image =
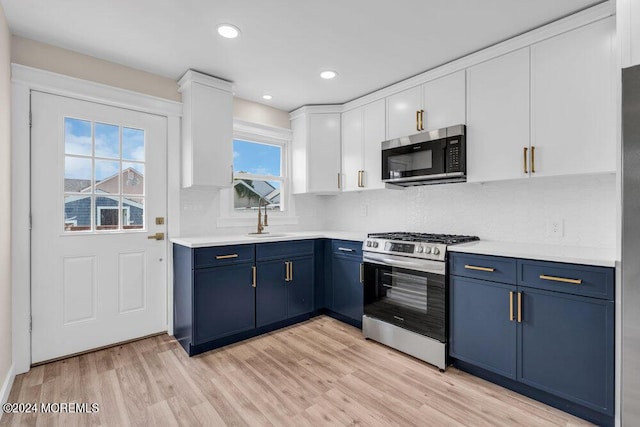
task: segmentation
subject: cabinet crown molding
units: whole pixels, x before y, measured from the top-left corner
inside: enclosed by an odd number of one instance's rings
[[[291,120],[299,117],[305,114],[312,113],[320,114],[339,113],[343,113],[343,105],[342,104],[338,105],[320,105],[304,106],[297,109],[293,111],[289,114]]]
[[[233,92],[233,83],[216,77],[212,76],[190,69],[178,80],[179,90],[180,94],[192,83],[197,83],[228,92]]]

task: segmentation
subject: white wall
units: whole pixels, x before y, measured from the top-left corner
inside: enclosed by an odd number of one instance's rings
[[[10,95],[11,91],[10,70],[10,44],[11,38],[2,6],[0,4],[0,402],[5,398],[3,387],[9,387],[11,379],[12,351],[11,306],[11,176],[10,131]]]
[[[596,175],[552,178],[545,178],[475,184],[464,183],[416,187],[403,190],[379,190],[356,193],[347,193],[328,199],[321,209],[329,215],[325,225],[329,229],[372,232],[385,231],[411,231],[478,235],[481,239],[538,243],[544,242],[571,245],[616,248],[616,175]],[[560,238],[549,237],[547,233],[547,222],[554,219],[564,219],[564,236]]]

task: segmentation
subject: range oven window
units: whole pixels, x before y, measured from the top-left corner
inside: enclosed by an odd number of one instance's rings
[[[436,274],[365,262],[364,299],[364,313],[369,316],[433,338],[446,343],[446,323],[445,306],[446,302],[445,285],[445,276],[441,274]]]

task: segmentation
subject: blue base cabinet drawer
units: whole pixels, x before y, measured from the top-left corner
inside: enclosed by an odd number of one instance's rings
[[[530,260],[518,260],[518,267],[519,274],[518,284],[523,286],[597,298],[602,298],[612,300],[614,296],[614,276],[613,269],[602,267],[586,266]]]
[[[239,263],[253,263],[254,259],[254,245],[234,245],[232,246],[225,246],[201,248],[193,249],[194,263],[194,268],[207,268]]]
[[[599,424],[612,425],[614,414],[615,334],[614,269],[552,262],[458,253],[450,253],[450,321],[449,354],[464,367],[478,368],[482,375],[503,385],[527,393],[532,397]]]
[[[517,278],[517,264],[516,259],[479,255],[472,255],[455,253],[451,255],[450,268],[450,274],[453,275],[497,282],[512,284],[516,284]]]
[[[292,241],[268,243],[264,243],[256,245],[256,260],[259,261],[290,258],[296,257],[313,255],[314,251],[314,240],[295,240]]]

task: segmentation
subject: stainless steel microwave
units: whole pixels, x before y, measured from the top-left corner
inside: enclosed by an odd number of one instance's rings
[[[400,186],[411,186],[437,183],[466,181],[466,125],[461,125],[449,127],[382,142],[382,182]]]

